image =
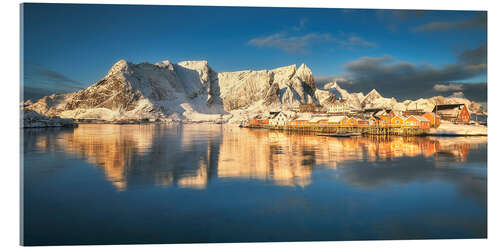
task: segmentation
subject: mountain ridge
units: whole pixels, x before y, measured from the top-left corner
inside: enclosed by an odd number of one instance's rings
[[[215,72],[205,60],[179,62],[174,64],[167,60],[156,63],[134,63],[119,59],[103,78],[86,88],[70,93],[45,96],[34,102],[30,100],[23,103],[23,109],[34,111],[46,116],[58,116],[62,118],[85,119],[95,119],[107,121],[134,120],[167,121],[181,120],[194,121],[223,121],[244,119],[274,109],[290,109],[299,105],[312,103],[326,105],[334,103],[336,99],[343,99],[347,101],[351,109],[358,110],[366,108],[389,108],[399,111],[416,106],[428,110],[432,105],[453,102],[462,102],[473,108],[479,105],[464,98],[456,97],[447,98],[443,97],[422,98],[415,101],[407,100],[399,103],[395,98],[384,98],[375,88],[366,95],[362,93],[350,93],[340,87],[336,81],[325,84],[323,89],[317,88],[312,71],[305,63],[298,66],[294,64],[267,70],[244,70],[232,72]]]

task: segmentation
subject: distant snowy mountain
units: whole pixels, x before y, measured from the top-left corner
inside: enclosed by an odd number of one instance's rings
[[[473,109],[480,106],[476,103],[456,96],[447,98],[443,97],[436,97],[411,101],[398,102],[395,98],[385,98],[374,89],[365,96],[361,93],[350,93],[334,82],[326,84],[323,89],[316,88],[312,72],[304,63],[299,67],[292,65],[269,70],[227,72],[217,73],[211,69],[207,61],[186,61],[175,64],[165,61],[154,64],[146,63],[134,64],[121,59],[113,65],[105,77],[87,88],[73,93],[49,95],[34,102],[28,100],[23,105],[23,109],[31,110],[48,117],[58,116],[62,118],[87,119],[96,119],[108,121],[135,120],[165,121],[174,120],[202,121],[237,120],[244,120],[270,110],[286,110],[301,104],[308,104],[312,103],[328,105],[339,99],[346,99],[351,109],[358,110],[366,108],[391,108],[397,111],[416,108],[430,110],[437,104],[454,103],[465,103]]]
[[[421,98],[417,100],[407,100],[399,102],[393,97],[389,98],[383,97],[375,88],[366,95],[362,93],[351,93],[341,88],[336,82],[326,83],[325,88],[331,91],[331,93],[339,93],[343,99],[347,100],[351,107],[351,109],[373,109],[380,108],[391,109],[397,112],[402,112],[406,110],[414,110],[418,109],[427,112],[431,112],[435,105],[446,104],[465,103],[473,112],[478,111],[481,107],[481,105],[463,97],[458,97],[455,95],[448,97],[437,96],[429,98]]]
[[[338,85],[336,81],[333,82],[329,83],[327,83],[324,87],[325,89],[338,98],[336,99],[343,99],[347,101],[351,109],[358,110],[362,109],[362,103],[361,105],[362,100],[366,97],[361,93],[350,93],[346,90],[342,88]]]

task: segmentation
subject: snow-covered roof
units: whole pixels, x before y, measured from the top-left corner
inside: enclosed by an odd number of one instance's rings
[[[390,115],[390,110],[381,110],[379,111],[374,114],[375,116]]]
[[[298,121],[308,121],[312,118],[311,117],[310,115],[301,115],[297,117],[293,120]]]
[[[461,110],[458,108],[453,108],[455,109],[439,110],[438,113],[440,115],[453,116],[457,116],[459,115]]]
[[[328,118],[326,117],[313,117],[309,119],[309,122],[318,122],[322,120],[328,120]]]
[[[394,116],[391,120],[392,120],[396,118],[400,118],[399,119],[405,120],[405,118],[398,115]]]
[[[341,122],[344,118],[347,118],[344,116],[331,116],[328,118],[328,122],[337,123]]]
[[[288,115],[282,112],[270,112],[275,114],[270,114],[272,115],[271,118],[272,119],[273,119],[279,116],[280,114],[285,117],[288,117]]]
[[[416,118],[418,121],[424,122],[428,122],[430,121],[426,118],[422,116],[410,115],[412,116],[410,116],[407,118],[405,119],[408,119],[412,117]]]

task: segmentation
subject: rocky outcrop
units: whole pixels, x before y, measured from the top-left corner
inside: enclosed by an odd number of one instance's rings
[[[218,81],[220,89],[220,95],[224,105],[225,110],[244,109],[262,100],[266,105],[277,104],[291,105],[314,103],[318,103],[314,93],[316,89],[312,72],[304,63],[297,69],[296,65],[292,65],[269,70],[254,71],[250,70],[233,72],[218,73]]]
[[[73,126],[75,125],[73,119],[63,119],[59,117],[56,116],[52,117],[48,117],[31,110],[26,110],[22,112],[23,119],[23,123],[22,124],[23,128],[31,128],[54,127],[58,127]]]

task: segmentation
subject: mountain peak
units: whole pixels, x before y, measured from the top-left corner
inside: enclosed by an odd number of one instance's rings
[[[317,88],[315,86],[313,74],[310,68],[308,67],[303,62],[300,67],[297,69],[296,74],[299,78],[307,84],[313,89]]]
[[[168,60],[164,60],[166,61],[163,61],[153,64],[159,67],[166,68],[167,68],[172,71],[174,70],[173,64]]]
[[[371,96],[379,98],[379,97],[383,97],[381,95],[376,89],[372,89],[367,95],[367,96]]]
[[[206,60],[190,60],[186,61],[179,62],[176,64],[186,67],[199,67],[208,66],[208,61]]]
[[[107,75],[111,75],[116,73],[122,71],[127,68],[131,65],[133,64],[123,59],[122,59],[118,61],[112,66]]]
[[[299,70],[311,71],[311,69],[304,63],[302,63],[298,69]]]
[[[336,80],[333,81],[328,83],[324,85],[324,89],[340,89],[342,88],[338,85]]]

